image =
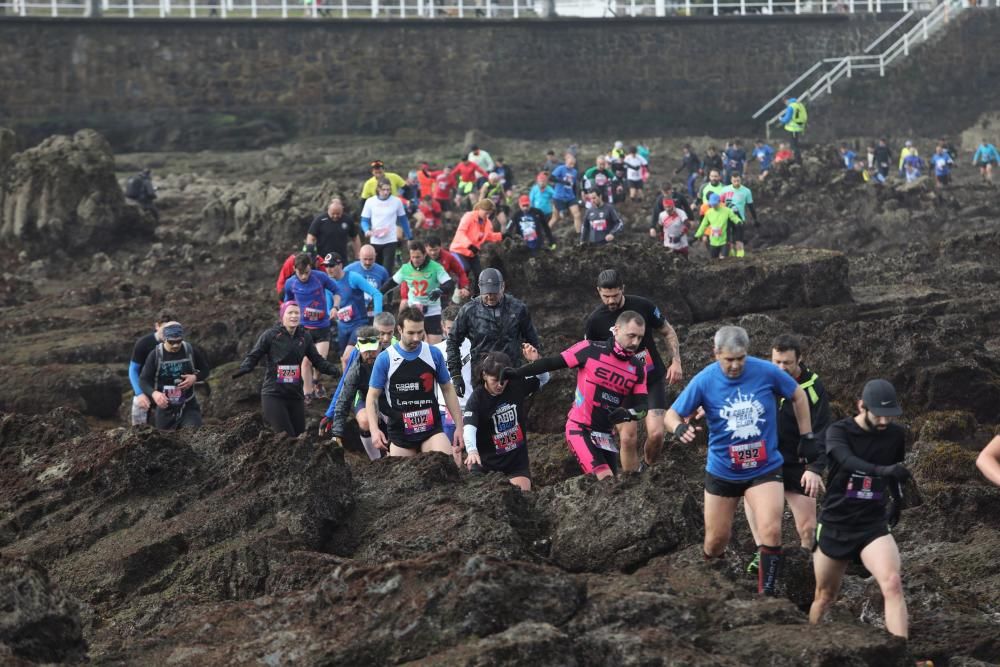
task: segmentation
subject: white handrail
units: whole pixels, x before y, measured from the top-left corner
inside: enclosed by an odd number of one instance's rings
[[[867,47],[864,49],[863,53],[867,54],[893,32],[897,28],[904,23],[915,14],[915,10],[910,10],[891,27],[880,36]]]

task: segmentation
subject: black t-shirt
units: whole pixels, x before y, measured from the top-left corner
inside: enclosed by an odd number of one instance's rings
[[[832,413],[828,395],[818,376],[810,383],[814,375],[813,371],[800,363],[800,374],[797,380],[804,389],[809,403],[811,426],[816,437],[821,439],[824,432],[832,422]],[[775,397],[778,401],[778,431],[779,449],[787,467],[804,466],[798,463],[798,448],[800,437],[797,420],[794,411],[794,403],[781,397]],[[805,467],[822,475],[826,459],[825,454],[813,463]]]
[[[905,455],[905,430],[897,424],[890,424],[885,431],[865,431],[851,418],[845,418],[830,425],[827,429],[825,435],[829,472],[826,495],[823,502],[820,520],[824,525],[855,529],[871,527],[885,521],[885,516],[890,484],[896,483],[880,476],[845,468],[838,459],[835,449],[847,447],[850,453],[868,463],[884,466],[902,462]]]
[[[344,212],[338,221],[331,220],[328,214],[324,213],[313,220],[308,230],[308,234],[316,237],[317,255],[324,256],[332,252],[338,253],[346,265],[348,244],[358,233],[353,218]]]
[[[139,364],[140,368],[145,362],[149,354],[157,346],[156,334],[153,332],[139,338],[134,345],[131,361]]]
[[[653,332],[660,330],[667,321],[656,305],[648,299],[633,295],[625,295],[623,308],[615,311],[610,310],[603,303],[589,315],[585,327],[585,339],[595,341],[606,341],[612,337],[611,330],[620,314],[628,309],[637,312],[645,319],[646,328],[641,347],[646,350],[649,358],[645,364],[649,381],[657,379],[665,375],[665,365],[657,349]],[[641,360],[641,350],[636,358]]]
[[[477,428],[476,447],[484,464],[489,469],[504,458],[526,447],[526,437],[523,425],[525,416],[524,401],[540,388],[540,381],[535,377],[512,379],[498,397],[491,394],[483,387],[478,387],[467,402],[464,411],[464,423]]]

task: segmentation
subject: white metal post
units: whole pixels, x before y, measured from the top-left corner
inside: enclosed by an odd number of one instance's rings
[[[850,79],[852,75],[851,60],[849,56],[846,60],[846,77]]]
[[[59,13],[58,12],[58,0],[51,0],[51,15],[54,17],[58,17]]]
[[[377,17],[378,13],[378,0],[371,0],[371,17],[373,18]]]
[[[801,10],[800,4],[800,0],[795,0],[794,12],[796,15],[800,14]]]
[[[348,7],[347,0],[343,0],[341,1],[342,13],[342,18],[348,18]]]
[[[486,17],[488,18],[492,18],[492,0],[487,0],[486,5]]]
[[[513,0],[513,14],[514,18],[519,18],[519,0]]]
[[[854,12],[855,14],[855,7],[854,0],[848,0],[849,4],[849,13],[853,14]]]
[[[135,13],[134,0],[127,0],[128,16],[130,18],[135,18]],[[23,3],[26,0],[22,0]]]
[[[197,14],[197,9],[196,0],[190,0],[189,5],[189,14],[191,18],[195,18]]]
[[[717,16],[719,15],[719,11],[718,0],[713,0],[713,16]]]
[[[821,5],[821,13],[825,14],[828,13],[828,5],[827,0],[822,0]]]
[[[904,55],[908,56],[909,54],[909,33],[905,33],[903,38],[904,44]]]
[[[740,0],[740,14],[745,16],[746,12],[746,1],[744,0]]]
[[[251,17],[253,18],[257,18],[257,0],[251,0]]]
[[[923,33],[924,41],[926,41],[927,40],[929,35],[928,30],[927,19],[925,15],[922,22],[923,24]]]
[[[880,54],[879,59],[879,67],[880,77],[885,77],[885,63],[884,54]]]
[[[636,15],[636,9],[635,0],[630,0],[630,16],[634,18]]]
[[[881,13],[882,10],[881,5],[881,0],[876,0],[876,13]]]
[[[223,19],[227,18],[229,9],[228,4],[228,0],[219,0],[220,12]],[[129,0],[130,2],[133,0]]]
[[[685,15],[687,16],[691,16],[691,0],[685,0]]]
[[[464,18],[464,1],[462,0],[458,0],[458,14],[459,18]]]
[[[773,0],[768,0],[768,11],[769,15],[774,13],[773,4]]]

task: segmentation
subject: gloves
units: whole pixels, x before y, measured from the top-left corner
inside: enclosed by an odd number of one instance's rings
[[[623,407],[617,407],[608,414],[609,420],[612,424],[618,424],[631,421],[635,418],[634,414],[629,410]]]
[[[912,473],[901,463],[897,463],[889,466],[876,466],[875,473],[880,476],[889,478],[901,483],[904,482],[912,477]]]
[[[815,436],[812,432],[800,435],[797,451],[797,455],[800,461],[807,463],[813,463],[818,459],[821,453]]]
[[[428,296],[431,301],[438,301],[441,297],[442,293],[440,289],[435,289],[430,292]]]
[[[252,371],[245,369],[241,368],[231,375],[231,379],[236,379],[250,373]]]
[[[673,435],[677,440],[681,440],[686,433],[692,428],[690,424],[685,422],[681,422],[675,429]]]
[[[317,254],[316,246],[313,244],[304,244],[302,248],[302,252],[306,253],[313,257]]]
[[[465,395],[466,388],[464,380],[460,373],[456,375],[452,375],[452,380],[453,386],[458,397],[461,398]]]
[[[473,256],[477,256],[479,253],[479,247],[474,245],[469,245],[468,249]]]
[[[321,436],[331,434],[332,431],[333,421],[331,418],[324,416],[319,423],[319,430],[318,434]]]
[[[886,518],[890,528],[894,528],[898,524],[901,514],[901,503],[897,501],[893,501],[889,505]]]
[[[521,374],[519,370],[511,367],[506,368],[502,369],[499,378],[500,382],[508,381],[516,378],[520,378]]]

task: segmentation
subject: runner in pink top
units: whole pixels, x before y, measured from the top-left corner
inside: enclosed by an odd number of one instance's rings
[[[528,377],[565,368],[578,368],[575,399],[569,413],[566,428],[567,442],[585,474],[594,474],[600,479],[612,476],[618,468],[618,450],[615,440],[615,424],[640,418],[646,410],[647,392],[645,371],[642,361],[635,358],[645,332],[645,321],[641,315],[633,311],[624,311],[618,318],[613,329],[614,338],[607,341],[580,341],[557,356],[547,357],[517,368],[504,369],[500,379],[514,376]]]

